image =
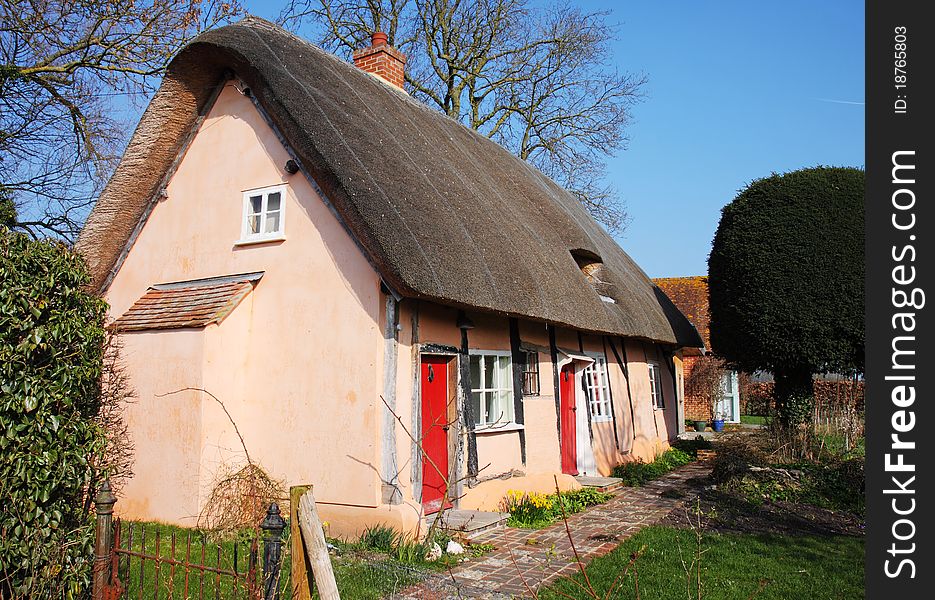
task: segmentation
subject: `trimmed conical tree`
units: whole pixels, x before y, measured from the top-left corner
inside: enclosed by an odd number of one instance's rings
[[[723,209],[709,259],[710,335],[713,351],[734,368],[749,372],[764,370],[774,373],[777,411],[782,425],[794,425],[810,417],[813,397],[812,374],[827,372],[863,372],[864,360],[864,170],[852,168],[815,167],[771,176],[753,182]]]

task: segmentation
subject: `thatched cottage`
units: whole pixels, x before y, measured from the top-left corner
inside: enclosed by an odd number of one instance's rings
[[[446,489],[455,507],[494,510],[508,489],[549,491],[557,474],[563,487],[576,487],[575,474],[608,474],[617,463],[638,457],[650,461],[679,431],[682,389],[680,347],[701,345],[696,330],[568,192],[491,141],[408,97],[401,88],[404,57],[375,35],[374,45],[355,53],[355,67],[262,20],[251,19],[203,34],[178,54],[143,117],[116,172],[93,210],[78,242],[124,341],[123,355],[137,398],[127,413],[136,449],[135,474],[117,508],[126,516],[189,524],[201,511],[218,475],[245,462],[240,435],[253,462],[287,485],[313,483],[322,514],[335,534],[352,534],[368,523],[383,522],[411,531],[425,514],[438,509]]]

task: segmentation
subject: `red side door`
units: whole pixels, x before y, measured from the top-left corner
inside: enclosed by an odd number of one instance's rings
[[[562,472],[571,475],[577,475],[576,430],[576,419],[575,376],[573,363],[563,366],[560,375],[560,415],[561,437],[561,460]]]
[[[426,515],[441,510],[441,502],[444,495],[446,484],[445,480],[449,475],[448,436],[449,425],[448,406],[448,357],[425,355],[421,359],[422,435],[422,501]]]

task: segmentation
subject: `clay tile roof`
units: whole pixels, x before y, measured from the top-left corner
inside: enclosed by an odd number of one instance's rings
[[[120,331],[189,328],[203,327],[211,323],[220,323],[252,289],[262,274],[242,275],[157,285],[152,287],[115,322],[115,327]]]
[[[221,83],[232,73],[250,88],[252,97],[292,151],[305,174],[310,176],[388,285],[403,296],[572,327],[579,330],[634,337],[691,347],[701,344],[693,327],[571,193],[491,140],[331,54],[262,19],[252,18],[202,33],[173,59],[111,180],[88,219],[76,246],[88,261],[97,289],[106,288],[137,228],[158,199],[162,183]],[[595,289],[577,264],[573,253],[599,258],[605,288]]]
[[[657,278],[652,281],[670,298],[672,302],[689,320],[695,327],[704,341],[705,347],[710,348],[709,325],[708,278],[704,276]]]

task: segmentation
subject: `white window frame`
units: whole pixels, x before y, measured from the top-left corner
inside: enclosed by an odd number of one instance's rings
[[[280,184],[267,187],[245,190],[242,197],[241,230],[241,238],[237,244],[247,244],[285,240],[286,206],[287,202],[286,185]],[[252,233],[248,225],[248,217],[252,216],[250,198],[260,195],[262,196],[261,213],[255,213],[260,215],[259,231],[264,232],[268,213],[267,205],[269,194],[280,193],[279,228],[276,232],[263,233]]]
[[[582,370],[592,422],[612,422],[612,410],[607,362],[605,356],[593,353],[585,353],[595,361],[590,363]],[[594,394],[596,389],[600,395]]]
[[[662,387],[662,376],[660,364],[655,361],[648,361],[647,363],[652,404],[654,410],[665,410],[665,405]]]
[[[475,431],[487,429],[498,431],[512,429],[516,427],[515,419],[512,352],[508,351],[480,350],[469,350],[469,361],[476,357],[481,357],[481,382],[471,380],[471,397],[467,400],[473,403],[473,394],[478,393],[502,392],[507,391],[508,405],[509,411],[504,410],[503,406],[498,406],[498,420],[490,421],[486,411],[486,403],[482,395],[480,403],[480,414],[474,416]],[[486,357],[507,358],[509,375],[506,384],[496,379],[493,388],[477,387],[479,383],[483,386],[484,378],[483,373],[487,366]],[[499,368],[494,373],[495,378],[499,378]],[[508,418],[500,419],[499,414],[508,415]]]

